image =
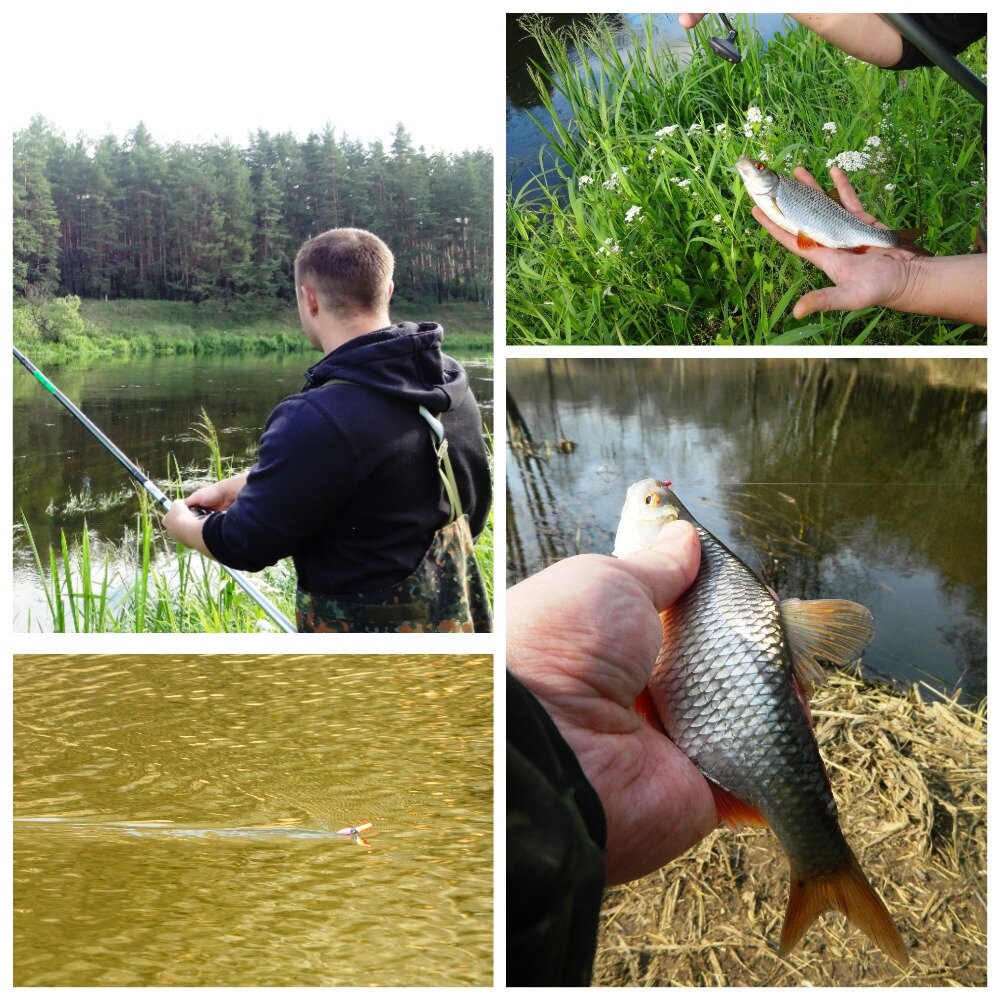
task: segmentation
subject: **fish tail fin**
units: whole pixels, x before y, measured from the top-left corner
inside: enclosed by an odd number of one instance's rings
[[[903,249],[921,256],[931,256],[930,252],[918,245],[917,241],[924,236],[924,230],[920,228],[895,230],[895,234],[899,240],[899,248]]]
[[[779,946],[780,954],[785,955],[793,948],[820,914],[832,909],[844,914],[850,923],[860,930],[885,953],[902,966],[907,963],[907,951],[889,913],[880,897],[870,884],[854,855],[850,852],[848,864],[832,874],[805,879],[797,876],[793,869],[790,879],[790,894]]]

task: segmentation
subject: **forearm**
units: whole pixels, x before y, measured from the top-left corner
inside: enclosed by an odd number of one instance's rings
[[[985,326],[987,321],[987,254],[969,254],[960,256],[940,257],[917,257],[911,262],[905,288],[885,303],[888,307],[905,312],[927,315]]]
[[[790,15],[799,22],[845,52],[864,61],[883,68],[894,66],[902,58],[903,49],[901,35],[877,14],[822,14],[804,13]]]

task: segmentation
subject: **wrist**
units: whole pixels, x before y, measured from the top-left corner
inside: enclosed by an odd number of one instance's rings
[[[877,304],[900,312],[914,312],[913,303],[919,300],[919,293],[926,279],[925,266],[927,258],[914,257],[908,260],[899,260],[895,277],[888,291]]]

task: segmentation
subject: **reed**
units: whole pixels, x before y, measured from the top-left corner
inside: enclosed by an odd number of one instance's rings
[[[787,173],[800,164],[829,186],[827,161],[848,151],[863,154],[849,174],[866,209],[894,228],[923,227],[925,244],[936,256],[968,253],[985,194],[979,106],[944,74],[930,69],[894,74],[852,59],[802,27],[790,27],[765,45],[753,37],[752,21],[738,20],[745,56],[739,67],[720,61],[707,49],[708,28],[697,27],[689,62],[657,42],[649,19],[626,59],[601,23],[557,35],[540,17],[521,21],[540,46],[546,67],[533,71],[541,102],[553,121],[543,130],[557,161],[507,201],[507,342],[532,345],[890,343],[958,344],[983,342],[981,329],[878,309],[791,318],[790,306],[807,289],[829,283],[826,276],[779,246],[750,215],[751,202],[732,166],[740,155],[766,156],[773,168]],[[985,69],[985,45],[965,56],[980,73]],[[569,104],[566,124],[556,114],[557,94]]]
[[[79,537],[70,539],[61,531],[59,548],[50,547],[44,564],[26,519],[23,523],[36,568],[44,588],[53,631],[81,633],[134,632],[272,632],[278,628],[224,571],[219,564],[173,542],[161,529],[159,513],[143,490],[137,488],[138,508],[134,532],[120,545],[105,545],[95,552],[85,520]],[[280,610],[294,622],[296,579],[289,559],[254,575],[254,582]],[[191,431],[204,444],[209,459],[203,479],[210,482],[233,474],[232,462],[221,456],[217,432],[205,411]],[[493,512],[475,547],[492,602],[493,588]],[[180,469],[175,473],[174,494],[183,495]]]

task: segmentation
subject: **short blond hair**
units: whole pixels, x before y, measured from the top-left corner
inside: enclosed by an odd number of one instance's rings
[[[394,265],[393,253],[382,240],[368,231],[352,228],[339,228],[329,230],[307,241],[299,250],[295,260],[295,279],[297,288],[307,276],[313,279],[318,294],[329,309],[339,315],[351,315],[361,312],[372,312],[387,308]]]

